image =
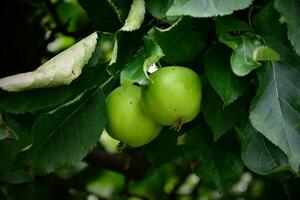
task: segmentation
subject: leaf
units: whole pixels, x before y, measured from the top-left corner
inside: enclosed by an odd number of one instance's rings
[[[145,60],[143,65],[144,71],[147,71],[149,68],[151,66],[160,60],[160,58],[164,57],[165,56],[162,50],[159,45],[150,38],[145,36],[144,39],[145,50],[146,60]]]
[[[82,7],[87,13],[94,27],[97,31],[105,32],[109,32],[113,33],[120,29],[122,25],[119,19],[113,3],[112,3],[108,0],[78,0],[79,3]]]
[[[163,59],[166,62],[170,64],[176,64],[176,65],[188,62],[193,60],[197,58],[202,51],[205,46],[209,30],[206,23],[203,21],[198,19],[194,19],[189,17],[183,17],[171,26],[165,29],[160,29],[156,27],[152,28],[148,33],[151,38],[161,47],[165,56]]]
[[[0,181],[10,182],[13,183],[17,183],[26,182],[32,180],[32,176],[28,173],[27,173],[22,170],[13,170],[13,163],[15,158],[19,151],[28,146],[31,142],[31,137],[27,128],[11,119],[8,119],[6,124],[8,128],[12,131],[18,136],[17,140],[1,140],[0,143],[1,160],[0,165]]]
[[[286,154],[293,169],[297,172],[299,168],[300,158],[300,97],[300,84],[299,80],[300,74],[300,70],[299,66],[300,62],[300,58],[294,56],[284,46],[269,40],[268,45],[273,49],[280,53],[282,60],[280,61],[272,61],[258,71],[259,84],[259,88],[250,108],[250,119],[254,128],[261,133],[268,139],[282,150]]]
[[[214,141],[218,140],[219,138],[236,125],[242,119],[243,119],[246,114],[246,113],[243,109],[241,103],[237,101],[225,107],[224,108],[224,104],[218,95],[212,88],[207,85],[207,86],[202,88],[204,88],[204,93],[203,97],[202,108],[205,120],[210,126],[212,130],[214,138]]]
[[[259,46],[261,47],[257,47],[253,52],[253,60],[256,61],[269,61],[273,60],[276,61],[280,60],[280,58],[279,54],[275,51],[269,48],[270,47],[263,46]]]
[[[233,74],[230,68],[229,62],[230,50],[225,46],[221,44],[217,44],[210,47],[206,52],[204,56],[204,61],[205,71],[209,81],[212,86],[216,91],[223,101],[224,105],[228,105],[236,100],[240,96],[244,93],[247,86],[247,84]]]
[[[144,37],[144,47],[138,51],[131,61],[130,61],[122,71],[120,77],[121,84],[132,83],[138,83],[141,85],[145,84],[148,82],[147,71],[150,66],[157,62],[160,58],[164,56],[163,52],[162,51],[158,45],[148,37]]]
[[[128,15],[132,1],[133,0],[127,1],[111,0],[106,0],[113,6],[114,10],[118,16],[119,20],[123,23],[125,23],[125,21]]]
[[[218,35],[224,33],[239,31],[239,32],[244,31],[250,32],[251,30],[251,29],[247,23],[241,20],[239,20],[232,16],[225,16],[221,17],[217,17],[216,20],[216,31]]]
[[[140,28],[144,19],[145,11],[145,4],[144,0],[133,0],[129,14],[125,22],[125,23],[121,29],[121,30],[126,31],[131,31],[136,30]]]
[[[255,38],[246,37],[241,35],[242,39],[242,43],[237,46],[238,47],[234,49],[230,58],[231,68],[234,73],[238,76],[244,76],[248,74],[253,70],[259,68],[262,64],[253,60],[253,56],[254,50],[262,45],[260,41]]]
[[[215,145],[212,145],[208,148],[207,148],[203,156],[203,158],[195,172],[198,176],[203,177],[204,180],[210,181],[215,183],[219,189],[224,189],[230,185],[239,178],[243,171],[243,164],[239,156],[235,153],[228,151],[224,150],[224,148],[220,148]]]
[[[278,12],[282,15],[283,19],[283,22],[287,24],[288,34],[288,38],[291,42],[296,52],[300,55],[300,12],[299,14],[300,6],[300,2],[297,0],[275,0],[274,2],[274,6]]]
[[[287,156],[277,147],[254,129],[249,122],[244,129],[246,130],[236,129],[242,141],[242,149],[241,153],[243,161],[250,170],[256,173],[261,175],[265,175],[271,173],[275,170],[279,168],[288,164]]]
[[[31,173],[24,170],[24,169],[20,169],[18,170],[7,172],[7,173],[3,175],[2,180],[0,178],[0,181],[4,181],[8,183],[17,184],[23,183],[30,182],[34,181],[34,177]]]
[[[130,32],[118,31],[115,35],[115,42],[112,56],[111,60],[107,69],[109,73],[115,75],[120,72],[135,54],[138,50],[141,42],[142,40],[142,35],[140,31],[134,31]]]
[[[274,8],[274,2],[270,1],[267,5],[254,16],[253,21],[255,32],[260,35],[266,37],[270,37],[275,38],[279,40],[285,44],[289,43],[286,35],[287,29],[284,25],[279,22],[279,14]]]
[[[146,7],[147,11],[148,11],[156,18],[162,20],[166,20],[167,16],[166,17],[166,13],[171,5],[172,5],[173,1],[174,0],[163,0],[165,1],[157,0],[146,0]]]
[[[50,88],[46,88],[38,89],[30,91],[24,91],[16,93],[7,92],[3,92],[0,97],[0,108],[4,111],[11,113],[19,114],[28,112],[32,112],[47,108],[58,105],[65,102],[70,96],[72,91],[68,87],[64,86],[65,87]]]
[[[68,85],[81,74],[82,69],[89,60],[94,50],[97,43],[97,34],[96,32],[83,39],[71,47],[56,56],[38,68],[34,71],[10,76],[0,79],[0,88],[9,91],[20,91],[33,89],[38,88],[50,87],[54,87],[62,85]]]
[[[112,86],[114,81],[113,81],[111,76],[107,73],[106,69],[107,63],[105,63],[97,66],[97,67],[86,70],[84,74],[83,74],[75,81],[69,86],[72,87],[72,94],[69,100],[76,98],[79,95],[83,93],[87,90],[98,86],[98,87],[102,87],[104,94],[108,88]]]
[[[223,43],[224,44],[228,47],[232,49],[236,49],[242,42],[242,38],[241,35],[237,35],[239,36],[229,33],[222,33],[218,35],[218,38],[219,42]]]
[[[135,55],[132,59],[132,61],[129,61],[129,62],[121,72],[120,77],[120,83],[123,84],[130,84],[135,82],[140,84],[140,85],[146,82],[147,81],[147,77],[145,75],[143,68],[143,64],[145,60],[145,54],[144,49],[140,49]]]
[[[19,145],[17,141],[7,140],[1,140],[0,143],[1,158],[0,167],[0,181],[3,181],[5,177],[5,175],[11,171],[13,161],[20,149]]]
[[[177,140],[178,134],[174,131],[168,128],[169,127],[164,127],[159,135],[152,141],[148,144],[143,147],[146,153],[146,155],[151,164],[155,165],[156,166],[161,166],[161,165],[170,161],[178,157],[180,152],[178,147],[177,144]]]
[[[220,139],[216,144],[212,139],[212,135],[210,130],[204,122],[197,123],[199,124],[182,135],[178,139],[179,147],[181,148],[183,157],[188,161],[191,162],[191,166],[194,171],[194,173],[202,178],[206,181],[215,183],[219,189],[223,189],[230,185],[237,179],[238,179],[243,171],[243,164],[239,155],[235,153],[237,149],[232,149],[233,145],[232,141],[232,137],[230,137],[230,142],[227,144],[220,143]]]
[[[79,161],[94,147],[99,139],[106,122],[105,111],[105,101],[101,90],[90,89],[73,100],[50,112],[44,114],[37,118],[32,128],[31,132],[33,136],[33,143],[30,149],[18,155],[18,163],[29,165],[35,174],[43,174],[55,171],[59,168],[72,165]]]
[[[189,130],[185,133],[178,137],[177,142],[181,144],[179,146],[182,151],[183,155],[184,158],[189,162],[197,161],[202,159],[202,156],[205,151],[211,144],[211,138],[209,134],[207,133],[210,133],[208,126],[204,123],[199,123],[197,126]]]
[[[194,17],[204,17],[221,16],[230,14],[234,11],[243,9],[247,8],[251,4],[253,0],[229,0],[231,1],[223,0],[174,0],[173,4],[170,8],[167,13],[167,15],[171,16],[184,15],[188,15]]]

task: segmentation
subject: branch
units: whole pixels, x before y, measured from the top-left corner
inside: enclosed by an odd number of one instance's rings
[[[149,163],[145,157],[145,155],[140,152],[130,152],[130,154],[121,156],[117,154],[114,154],[103,151],[104,150],[95,149],[90,153],[86,156],[85,161],[92,166],[96,166],[96,167],[108,169],[125,175],[127,177],[131,179],[139,180],[143,178],[145,175],[149,167]]]

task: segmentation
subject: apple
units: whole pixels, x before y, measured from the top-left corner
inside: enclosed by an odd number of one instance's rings
[[[179,130],[183,124],[192,120],[199,114],[200,110],[201,101],[202,95],[201,82],[199,76],[195,72],[190,69],[185,67],[173,66],[163,67],[149,76],[151,80],[149,84],[142,86],[142,103],[143,109],[148,116],[158,123],[162,125],[169,125],[173,126]]]
[[[141,88],[134,85],[127,84],[119,87],[112,91],[108,96],[106,100],[108,121],[106,128],[107,131],[110,136],[132,147],[138,147],[148,143],[156,137],[160,133],[162,126],[158,124],[151,119],[146,116],[142,109],[141,104]]]

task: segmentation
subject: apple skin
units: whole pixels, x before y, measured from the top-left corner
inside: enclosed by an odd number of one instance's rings
[[[148,143],[156,137],[160,133],[162,126],[157,124],[151,119],[146,116],[142,109],[141,104],[141,88],[137,86],[133,85],[126,84],[119,87],[112,91],[108,96],[106,100],[108,120],[106,130],[110,136],[132,147],[138,147]]]
[[[202,90],[201,81],[199,77],[195,72],[188,68],[176,66],[171,66],[167,67],[164,67],[150,75],[150,83],[142,87],[142,104],[144,112],[151,118],[158,123],[162,125],[171,125],[179,129],[180,129],[181,125],[192,120],[199,114],[200,110],[202,95]]]

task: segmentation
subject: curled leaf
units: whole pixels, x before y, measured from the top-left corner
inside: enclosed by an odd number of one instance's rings
[[[253,51],[253,60],[256,61],[272,61],[272,60],[276,61],[280,60],[280,56],[277,52],[270,48],[265,46],[261,46],[257,48]]]
[[[129,14],[126,20],[124,25],[121,30],[126,31],[131,31],[139,29],[144,19],[145,11],[145,4],[144,0],[133,0]]]
[[[45,63],[35,70],[31,72],[22,73],[6,77],[0,79],[0,87],[4,90],[14,92],[28,90],[38,88],[53,87],[63,85],[68,85],[81,74],[82,69],[89,60],[96,46],[97,42],[97,34],[96,32],[78,42],[72,46],[51,59]]]

